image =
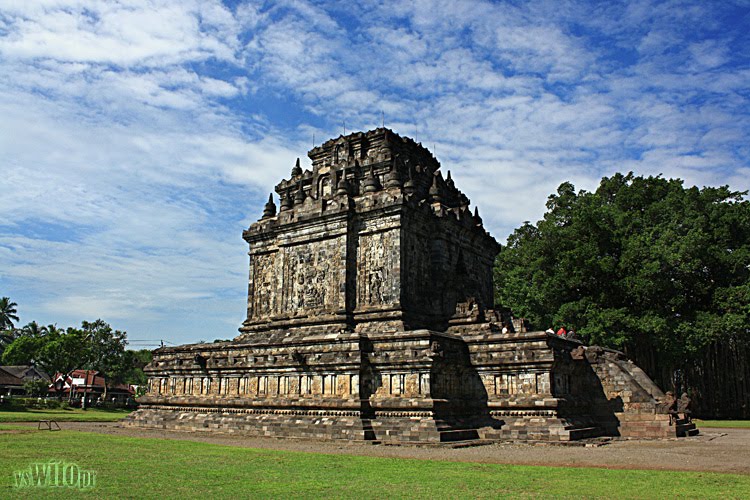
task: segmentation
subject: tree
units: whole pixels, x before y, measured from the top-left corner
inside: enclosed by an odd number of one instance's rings
[[[73,328],[69,328],[65,330],[60,329],[53,325],[47,327],[48,333],[37,354],[37,364],[41,367],[52,377],[56,373],[68,374],[78,367],[84,357],[87,349],[86,340],[79,330]]]
[[[39,378],[34,378],[24,382],[23,386],[25,393],[29,396],[38,397],[47,396],[49,388],[49,383],[43,379]]]
[[[150,359],[150,352],[147,360],[143,362],[146,356],[142,351],[126,351],[126,332],[115,330],[100,318],[93,322],[83,321],[80,328],[59,329],[56,325],[42,326],[33,321],[22,328],[14,331],[16,335],[0,355],[0,359],[5,364],[34,364],[52,376],[56,373],[67,374],[77,368],[99,373],[105,379],[105,391],[103,395],[106,399],[107,388],[113,383],[144,383],[143,367]]]
[[[47,327],[41,326],[34,321],[32,321],[20,329],[12,328],[2,333],[2,350],[0,350],[0,356],[10,344],[20,337],[41,338],[47,334]],[[29,362],[17,363],[18,364],[29,364]]]
[[[83,358],[86,351],[85,338],[80,331],[70,328],[65,331],[54,325],[40,328],[34,323],[33,327],[19,329],[20,334],[7,348],[2,356],[2,364],[21,365],[35,365],[44,371],[52,378],[56,372],[66,374],[76,368]]]
[[[2,297],[0,300],[0,357],[5,349],[17,336],[14,326],[14,322],[20,321],[17,315],[17,305],[15,302],[11,302],[9,297]]]
[[[42,344],[41,339],[24,336],[20,336],[11,342],[4,351],[2,357],[2,364],[7,365],[26,365],[33,364],[38,355],[39,350]]]
[[[9,297],[2,297],[0,300],[0,330],[12,329],[14,326],[14,322],[20,321],[17,315],[17,305],[15,302],[11,302]]]
[[[40,326],[36,321],[32,321],[24,326],[18,334],[20,335],[27,336],[34,338],[43,337],[48,333],[48,329],[44,326]]]
[[[124,378],[122,372],[125,368],[122,359],[125,354],[125,348],[127,344],[126,332],[112,329],[110,325],[100,319],[93,322],[83,321],[80,331],[86,340],[86,349],[83,359],[83,367],[88,370],[98,371],[105,381],[105,391],[102,398],[106,399],[108,387],[112,381]]]
[[[587,341],[623,350],[650,369],[652,376],[662,371],[663,379],[684,375],[707,348],[717,342],[738,342],[745,346],[750,338],[750,204],[741,193],[730,191],[728,187],[685,188],[681,180],[658,177],[636,177],[632,173],[603,179],[595,192],[576,191],[572,184],[564,183],[549,197],[545,217],[534,225],[526,223],[514,232],[497,258],[495,274],[497,300],[540,328],[563,325],[574,329]]]
[[[148,381],[143,369],[152,359],[152,351],[145,349],[140,350],[125,350],[123,354],[120,358],[120,366],[113,370],[112,383],[115,384],[120,383],[136,385],[145,385]]]

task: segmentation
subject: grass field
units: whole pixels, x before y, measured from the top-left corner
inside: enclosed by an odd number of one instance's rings
[[[444,462],[250,449],[194,442],[125,437],[68,431],[43,432],[3,424],[0,429],[0,498],[68,498],[73,495],[96,498],[129,497],[162,498],[211,497],[270,498],[462,498],[513,497],[594,497],[653,498],[676,497],[703,498],[750,498],[750,476],[729,474],[631,470],[618,470]],[[15,488],[13,471],[28,469],[31,463],[56,460],[77,464],[83,470],[96,471],[96,488],[73,491],[64,487],[33,488]]]
[[[750,428],[750,420],[703,420],[695,419],[694,421],[699,428]]]
[[[95,422],[114,421],[120,420],[129,414],[132,410],[114,409],[109,410],[103,409],[91,409],[87,410],[75,409],[46,409],[42,410],[28,409],[23,410],[14,410],[10,411],[0,410],[0,422],[31,422],[41,420],[55,420],[60,422],[79,421]]]

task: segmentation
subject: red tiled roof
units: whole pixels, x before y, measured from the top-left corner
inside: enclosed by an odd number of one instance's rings
[[[81,390],[86,389],[103,392],[105,385],[105,378],[98,373],[100,372],[93,370],[89,370],[75,369],[67,376],[61,373],[57,373],[53,379],[53,383],[50,386],[50,392],[56,392],[54,386],[54,382],[61,378],[65,381],[65,385],[62,392],[67,393],[74,384],[74,379],[83,379],[80,384],[76,383],[76,389]],[[126,384],[109,385],[109,391],[114,390],[120,392],[125,392],[134,393],[130,386]]]
[[[105,378],[99,375],[99,372],[92,370],[74,370],[69,374],[69,378],[77,379],[84,379],[84,385],[92,387],[104,387],[105,383]]]

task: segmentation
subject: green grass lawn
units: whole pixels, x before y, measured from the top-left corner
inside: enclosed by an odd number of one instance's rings
[[[591,497],[653,498],[676,497],[701,498],[750,498],[750,475],[706,473],[503,465],[368,457],[250,449],[195,442],[126,437],[67,431],[0,430],[0,498],[68,498],[75,495],[96,498],[132,497],[143,498],[190,498],[198,496],[213,498],[470,498],[505,497]],[[96,471],[96,488],[72,491],[61,487],[19,489],[14,486],[13,471],[29,467],[33,462],[44,462],[55,459],[77,464],[81,469]]]
[[[704,420],[694,419],[694,421],[699,428],[750,428],[750,420]]]
[[[60,422],[78,421],[99,422],[120,420],[129,414],[133,410],[113,409],[91,409],[87,410],[77,409],[27,409],[23,410],[0,410],[0,422],[26,422],[42,420],[56,420]]]

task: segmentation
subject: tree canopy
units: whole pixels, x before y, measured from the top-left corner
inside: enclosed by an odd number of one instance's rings
[[[99,372],[105,378],[107,385],[122,383],[143,384],[146,380],[142,369],[152,358],[149,350],[133,351],[126,350],[127,340],[126,332],[115,330],[105,321],[99,319],[92,322],[84,321],[80,328],[61,329],[54,325],[42,326],[33,321],[21,328],[13,330],[14,335],[0,356],[1,364],[22,365],[35,365],[51,376],[57,373],[68,373],[75,369],[85,369]]]
[[[729,337],[750,337],[750,205],[744,198],[745,193],[733,192],[727,187],[686,188],[680,179],[635,176],[631,173],[603,179],[595,192],[577,191],[571,183],[563,183],[547,202],[547,213],[534,225],[527,223],[515,230],[497,259],[495,268],[496,300],[541,329],[562,325],[576,330],[586,341],[620,349],[654,350],[666,361],[683,361],[710,342]]]

